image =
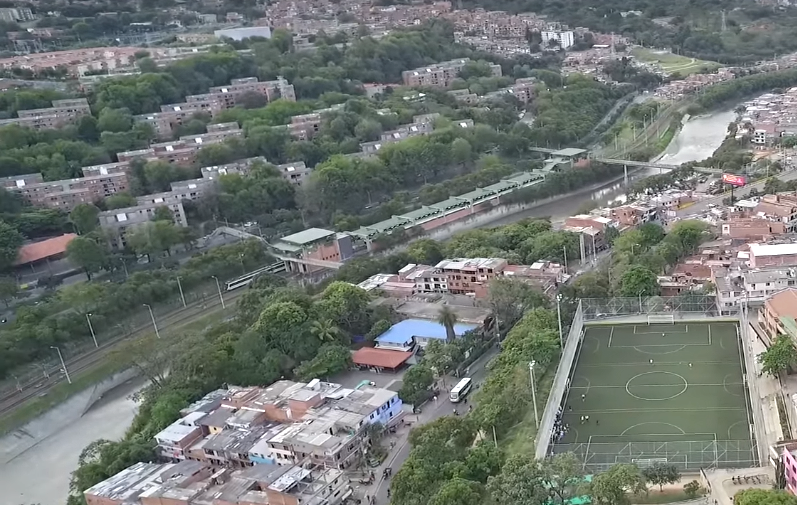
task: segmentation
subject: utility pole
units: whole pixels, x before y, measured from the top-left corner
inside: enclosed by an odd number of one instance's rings
[[[95,348],[99,348],[95,333],[93,329],[93,328],[90,317],[92,314],[87,312],[86,317],[87,321],[89,329],[90,329],[91,335],[95,345]]]
[[[184,294],[181,284],[181,281],[179,276],[176,277],[176,278],[182,302],[184,308],[187,308],[186,300]]]
[[[151,305],[147,304],[143,304],[144,306],[148,308],[155,331],[157,338],[161,338],[159,332]]]
[[[63,370],[68,383],[72,384],[71,378],[70,377],[65,363],[61,352],[59,347],[55,346],[50,346],[51,349],[55,349],[56,350]]]
[[[226,309],[225,304],[221,289],[220,288],[220,284],[218,278],[215,276],[211,276],[215,281],[217,286],[218,294],[221,302],[222,308],[222,309]]]
[[[529,363],[529,369],[531,385],[532,399],[534,408],[535,424],[537,430],[539,427],[539,420],[537,404],[536,397],[536,390],[534,378],[534,366],[537,364],[534,360]]]
[[[562,299],[562,295],[561,293],[556,296],[557,308],[558,324],[560,344],[560,348],[563,349],[564,345],[563,338],[563,334],[562,321],[560,303]]]

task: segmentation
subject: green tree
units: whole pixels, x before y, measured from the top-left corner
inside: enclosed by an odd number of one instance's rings
[[[656,274],[646,267],[638,265],[634,265],[625,271],[621,278],[621,288],[620,290],[621,296],[630,297],[637,297],[641,296],[645,297],[654,296],[658,294],[660,290]]]
[[[324,319],[322,320],[313,321],[310,330],[311,333],[322,342],[332,342],[336,340],[339,335],[340,331],[339,329],[331,319]]]
[[[786,335],[778,335],[772,345],[765,351],[757,356],[758,361],[761,363],[763,372],[772,376],[776,377],[780,374],[789,370],[797,363],[797,351],[790,337]]]
[[[454,162],[461,164],[467,164],[473,160],[472,146],[465,138],[456,138],[451,145],[451,155]]]
[[[364,290],[351,284],[343,282],[333,282],[323,292],[318,306],[322,314],[333,322],[340,328],[352,334],[364,334],[370,327],[370,322],[368,306],[372,297]]]
[[[447,305],[443,305],[439,310],[437,319],[438,323],[444,326],[446,331],[446,341],[449,343],[453,342],[456,338],[455,325],[457,324],[458,320],[456,313]]]
[[[411,366],[404,375],[402,383],[402,387],[399,392],[399,396],[403,402],[414,405],[418,405],[428,398],[429,389],[434,380],[432,370],[427,366],[422,363]]]
[[[160,206],[155,209],[152,219],[154,221],[165,221],[173,223],[174,217],[170,209],[166,206]]]
[[[700,483],[696,480],[692,480],[683,486],[684,491],[688,499],[692,499],[696,498],[701,488]]]
[[[487,482],[487,488],[495,503],[539,505],[546,503],[550,497],[545,479],[547,475],[543,470],[539,462],[529,455],[513,455],[505,463],[499,475],[489,478]]]
[[[0,298],[8,309],[12,300],[18,297],[20,291],[18,283],[15,279],[7,277],[0,277]]]
[[[413,262],[422,264],[435,265],[445,258],[441,244],[434,240],[426,238],[422,238],[411,243],[407,249],[407,253]]]
[[[98,227],[98,215],[100,211],[97,207],[91,204],[79,204],[71,211],[69,216],[78,233],[82,235],[89,233]]]
[[[483,503],[478,484],[468,480],[460,478],[455,478],[446,481],[437,491],[428,502],[429,505],[478,505]]]
[[[499,326],[498,331],[502,328],[511,328],[522,316],[528,310],[535,307],[547,307],[549,302],[545,296],[533,286],[520,280],[507,277],[496,277],[490,283],[488,301]]]
[[[88,280],[91,280],[92,274],[97,272],[104,267],[107,261],[107,256],[105,247],[92,238],[80,236],[70,241],[66,248],[67,256],[70,262],[79,267],[85,270]]]
[[[663,492],[663,485],[668,484],[673,484],[680,480],[681,476],[676,466],[659,463],[655,463],[654,465],[647,467],[642,470],[642,473],[646,481],[654,485],[660,485],[660,491]]]
[[[132,128],[133,120],[129,110],[122,108],[114,109],[106,107],[102,109],[99,115],[97,126],[101,132],[108,132],[115,133],[128,132]]]
[[[348,370],[352,365],[351,352],[347,347],[336,343],[326,343],[319,348],[315,356],[311,360],[303,362],[300,366],[295,369],[295,373],[300,380],[307,381],[316,378],[323,378],[327,379],[332,376],[341,372]]]
[[[4,271],[8,269],[17,261],[19,250],[23,243],[23,237],[16,229],[4,221],[0,220],[0,271]]]
[[[583,463],[572,453],[557,454],[543,461],[542,466],[543,470],[546,475],[545,481],[548,483],[551,496],[551,501],[553,505],[563,505],[571,503],[572,499],[582,494],[583,488],[585,483],[584,478]]]
[[[639,468],[631,464],[615,464],[608,470],[595,476],[588,487],[594,503],[601,505],[629,505],[631,501],[630,496],[646,493],[647,491],[644,478]]]
[[[797,497],[784,490],[764,489],[748,489],[737,492],[734,497],[733,502],[738,505],[797,505]]]
[[[119,192],[121,193],[116,193],[110,196],[105,199],[105,205],[108,210],[111,210],[134,206],[137,204],[136,198],[129,194],[125,192]]]
[[[644,245],[649,247],[657,244],[663,240],[665,235],[662,227],[655,223],[646,223],[641,226],[638,229],[642,237],[642,242]]]

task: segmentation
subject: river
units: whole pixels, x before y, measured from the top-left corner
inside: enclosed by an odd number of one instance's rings
[[[727,133],[727,126],[735,117],[735,113],[731,110],[712,113],[690,119],[686,122],[659,159],[663,163],[679,164],[691,161],[699,161],[709,157],[721,144]],[[615,201],[622,201],[626,198],[623,180],[608,183],[591,191],[586,191],[575,197],[543,204],[519,213],[508,216],[489,224],[492,226],[499,226],[509,224],[525,218],[534,217],[550,217],[554,224],[561,224],[566,218],[575,214],[588,202],[592,201],[599,207]],[[659,169],[642,169],[630,175],[629,180],[635,180],[660,173]]]

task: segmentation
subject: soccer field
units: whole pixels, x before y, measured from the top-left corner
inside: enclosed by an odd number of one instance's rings
[[[586,468],[599,470],[618,462],[635,463],[641,466],[659,462],[677,465],[680,469],[695,469],[703,467],[740,467],[755,464],[751,426],[737,325],[729,322],[717,323],[682,323],[588,326],[586,331],[563,407],[562,424],[568,426],[567,432],[554,446],[554,452],[573,451],[583,459]]]

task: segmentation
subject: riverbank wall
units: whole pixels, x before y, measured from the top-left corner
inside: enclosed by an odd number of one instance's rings
[[[139,375],[138,370],[132,368],[117,373],[101,382],[94,385],[75,395],[19,428],[3,436],[0,440],[0,466],[8,463],[28,450],[45,441],[50,437],[65,427],[81,418],[103,395],[133,379]]]

